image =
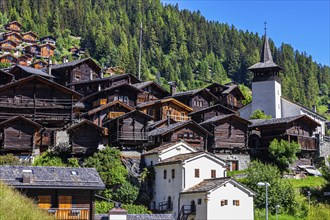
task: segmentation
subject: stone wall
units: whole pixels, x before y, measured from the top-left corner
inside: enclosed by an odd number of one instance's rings
[[[218,157],[224,160],[229,161],[238,161],[238,166],[239,170],[242,170],[247,169],[248,166],[250,162],[250,155],[248,154],[230,154],[232,155],[226,154],[214,154]]]

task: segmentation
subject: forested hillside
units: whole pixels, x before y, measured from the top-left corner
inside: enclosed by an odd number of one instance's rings
[[[81,36],[81,46],[88,49],[89,54],[104,67],[115,66],[123,66],[127,72],[138,73],[139,35],[139,26],[142,21],[143,27],[142,74],[143,79],[155,79],[166,85],[168,81],[178,80],[181,90],[196,88],[213,81],[224,83],[231,80],[250,86],[252,75],[246,68],[259,61],[262,42],[261,36],[254,33],[237,30],[234,26],[208,21],[198,12],[191,12],[187,10],[179,10],[178,6],[162,5],[159,0],[0,0],[0,7],[1,11],[0,22],[3,23],[7,20],[17,20],[23,23],[25,29],[34,31],[41,37],[49,34],[61,39],[62,35],[70,33],[75,36]],[[310,107],[314,104],[318,105],[321,112],[326,111],[330,92],[330,67],[320,65],[304,53],[297,51],[288,44],[276,45],[271,40],[270,42],[275,62],[287,70],[283,77],[283,95],[293,100]]]

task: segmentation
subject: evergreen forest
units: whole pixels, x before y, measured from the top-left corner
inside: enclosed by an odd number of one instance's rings
[[[251,87],[252,73],[246,69],[253,64],[259,61],[262,44],[262,36],[252,32],[239,30],[233,26],[213,21],[208,21],[199,11],[195,12],[179,9],[178,5],[163,5],[160,0],[0,0],[0,24],[15,20],[22,22],[24,30],[30,30],[35,32],[41,37],[52,35],[58,39],[57,44],[58,49],[65,48],[70,41],[66,36],[70,35],[80,37],[80,47],[87,49],[89,55],[95,59],[102,67],[109,67],[116,66],[123,67],[126,71],[134,74],[138,74],[139,36],[141,22],[143,27],[142,50],[142,68],[141,72],[143,80],[154,80],[168,88],[168,81],[178,81],[180,91],[199,88],[213,82],[225,83],[235,81],[247,87]],[[309,55],[304,52],[298,51],[288,44],[275,45],[269,35],[272,53],[275,62],[285,69],[282,78],[282,95],[292,100],[310,107],[317,105],[319,113],[323,114],[328,110],[330,89],[330,67],[319,64]],[[242,86],[244,92],[248,94],[246,87]]]

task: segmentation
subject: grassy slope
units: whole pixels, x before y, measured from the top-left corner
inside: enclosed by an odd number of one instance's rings
[[[33,203],[33,201],[22,195],[18,191],[14,190],[0,182],[0,220],[48,220],[52,219],[47,213],[39,209],[37,205]]]

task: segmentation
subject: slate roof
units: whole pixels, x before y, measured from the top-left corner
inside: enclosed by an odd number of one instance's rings
[[[141,89],[153,83],[152,81],[148,81],[144,82],[133,84],[133,86],[139,89]]]
[[[256,195],[256,193],[235,180],[229,177],[223,177],[221,178],[205,179],[201,182],[190,188],[180,193],[183,194],[188,193],[192,193],[207,192],[215,189],[220,187],[229,182],[233,183],[234,184],[238,187],[240,188],[247,193],[251,195]]]
[[[218,105],[214,105],[206,108],[200,109],[202,110],[192,112],[187,115],[189,116],[202,114],[203,112],[207,112],[216,108],[222,108],[227,111],[233,113],[234,113],[236,112],[220,104],[216,104]]]
[[[235,114],[225,114],[227,115],[223,115],[215,116],[204,121],[199,124],[202,125],[203,125],[219,121],[229,117],[234,117],[246,123],[247,124],[251,124],[251,122],[247,120],[242,118]]]
[[[172,214],[127,214],[127,220],[175,220],[175,219]],[[108,214],[98,214],[94,215],[95,219],[96,220],[109,220]]]
[[[95,190],[104,189],[105,186],[95,168],[82,168],[60,167],[36,166],[0,166],[0,180],[11,186],[15,188],[42,188],[75,189],[91,189]],[[31,180],[30,183],[22,183],[23,174],[23,170],[32,170]],[[73,175],[70,171],[75,171],[78,175]]]
[[[164,150],[165,150],[174,146],[180,143],[184,143],[187,144],[184,140],[180,140],[182,141],[178,141],[173,143],[167,143],[160,146],[152,149],[144,153],[143,155],[146,155],[157,154],[163,151]]]
[[[9,71],[11,73],[15,72],[17,68],[32,75],[37,75],[49,78],[53,78],[55,77],[39,69],[34,68],[25,66],[17,65]]]
[[[172,95],[172,97],[183,96],[196,94],[195,93],[202,91],[200,90],[204,90],[202,89],[196,89],[194,90],[186,91],[182,92],[178,92]]]
[[[117,104],[125,108],[129,111],[131,111],[135,109],[122,102],[118,100],[115,101],[113,101],[104,105],[102,105],[87,112],[89,113],[86,114],[91,115],[92,115],[107,108]]]
[[[137,107],[142,108],[148,106],[150,106],[156,104],[170,102],[174,103],[176,105],[186,109],[187,110],[191,112],[192,111],[194,110],[192,108],[177,100],[171,97],[167,97],[167,98],[151,101],[138,104]]]
[[[92,65],[98,70],[96,71],[100,71],[102,69],[90,58],[83,58],[85,59],[75,60],[71,62],[68,62],[60,64],[53,65],[51,66],[52,70],[56,70],[70,68],[76,67],[75,66],[87,61],[92,63]]]
[[[164,123],[164,124],[168,122],[167,121],[168,119],[166,118],[158,121],[157,121],[150,125],[149,126],[150,129],[154,129],[156,128],[160,125]],[[177,122],[172,118],[170,118],[171,125],[172,124]]]
[[[262,119],[257,119],[249,120],[253,123],[248,127],[268,126],[266,125],[270,125],[281,124],[289,123],[298,119],[303,118],[307,119],[314,123],[315,123],[315,125],[319,126],[319,124],[317,122],[305,115],[299,115],[297,116],[293,116],[281,118]]]
[[[87,124],[94,127],[96,129],[100,131],[100,132],[103,131],[104,128],[103,128],[92,122],[86,119],[85,119],[80,122],[76,124],[75,124],[67,129],[67,132],[74,132],[74,130],[85,124]]]
[[[139,82],[141,81],[135,77],[135,76],[130,73],[126,73],[124,74],[120,74],[107,77],[99,78],[98,79],[86,80],[82,81],[69,84],[70,85],[77,85],[89,83],[104,81],[111,80],[118,78],[122,78],[128,76],[132,77],[135,80]],[[134,85],[136,84],[131,84]]]
[[[189,124],[193,124],[194,125],[204,132],[211,136],[213,135],[210,133],[202,127],[193,121],[189,120],[191,121],[176,122],[178,123],[170,124],[170,125],[157,128],[149,132],[149,136],[153,136],[162,135],[167,133],[178,128],[185,126]]]
[[[153,120],[153,117],[149,116],[150,115],[144,114],[144,113],[137,110],[132,110],[134,111],[127,112],[127,113],[122,115],[115,118],[112,118],[103,122],[103,126],[111,122],[117,121],[116,120],[121,118],[125,118],[132,114],[137,114],[149,120]]]

